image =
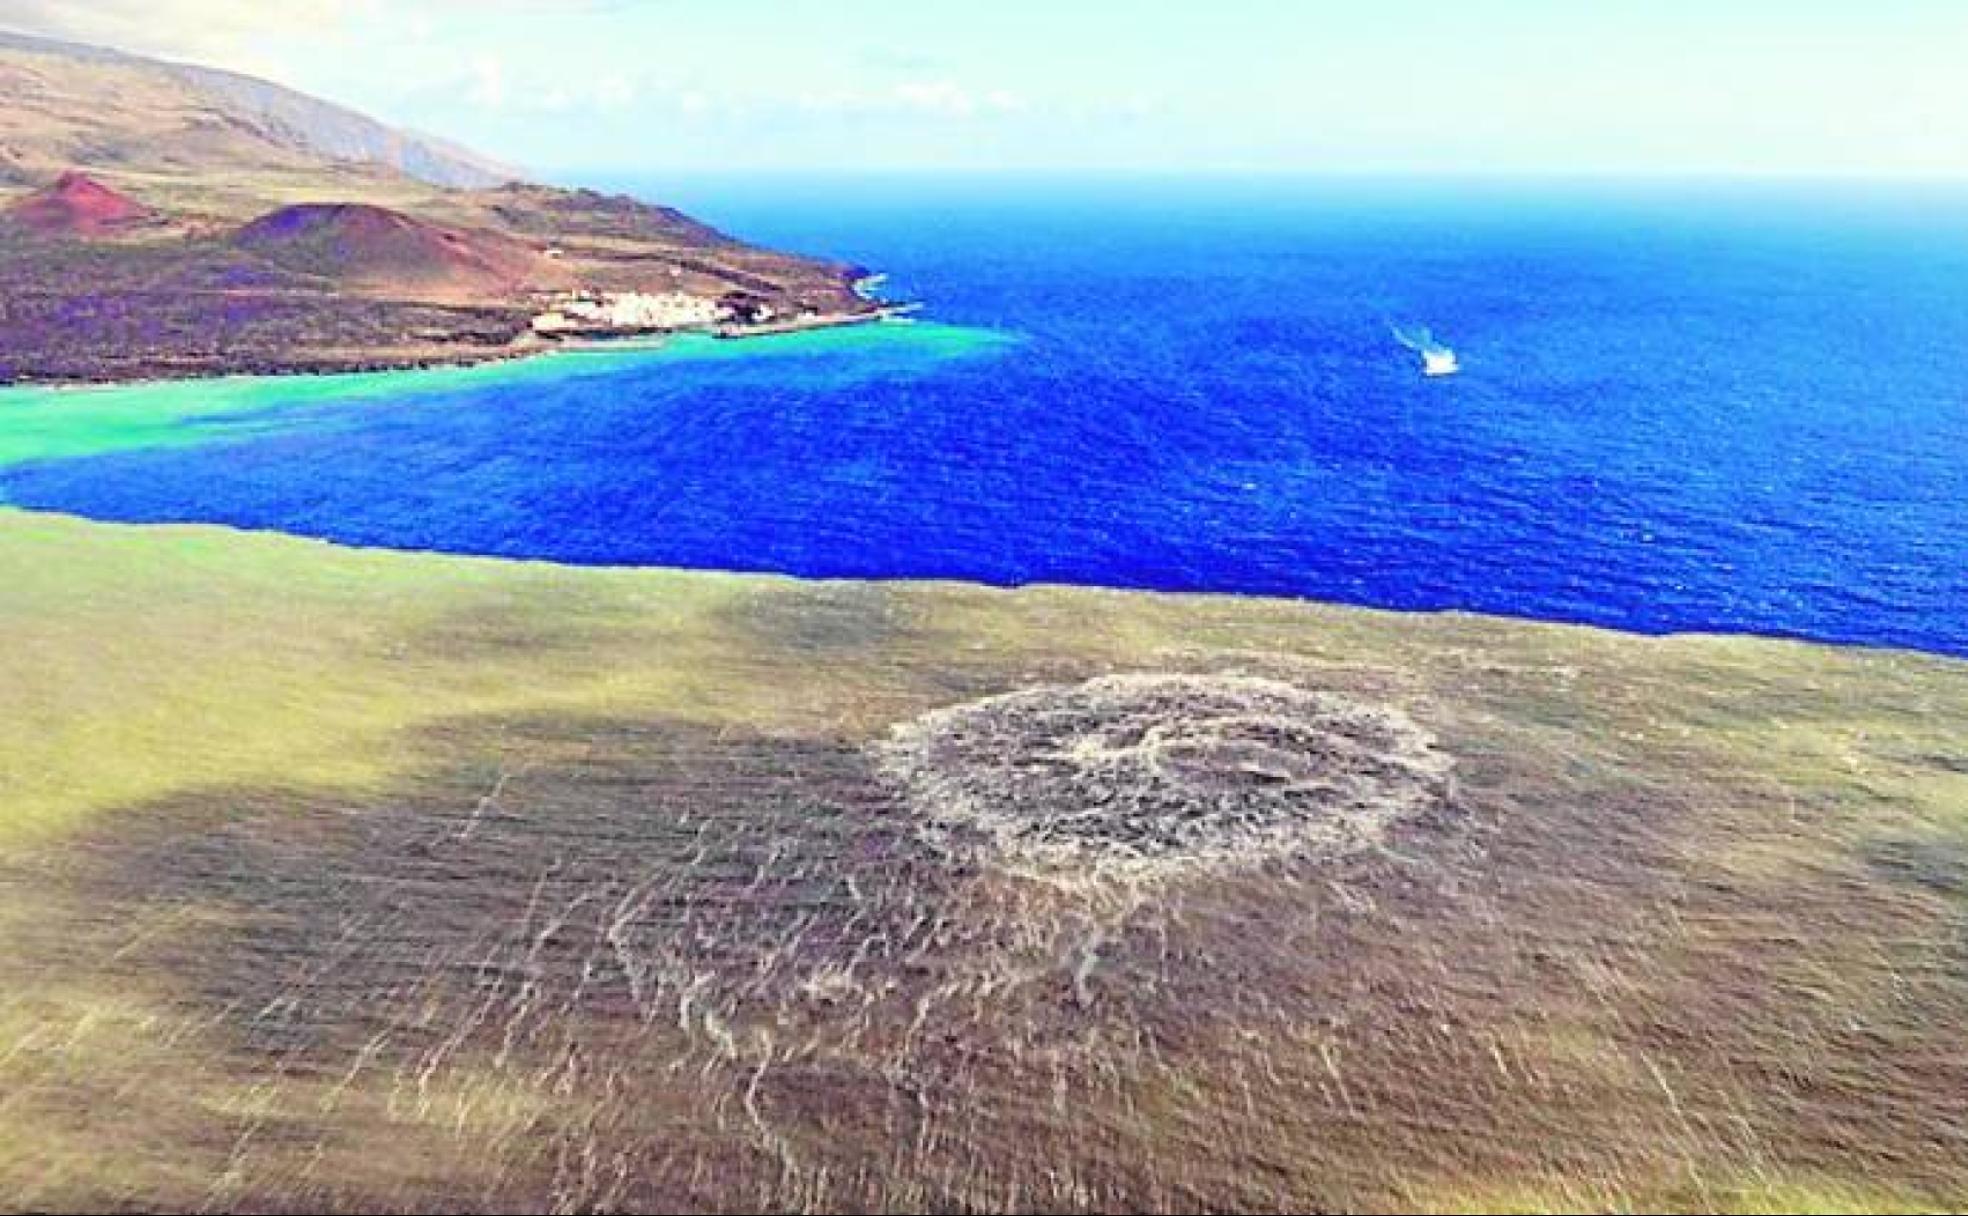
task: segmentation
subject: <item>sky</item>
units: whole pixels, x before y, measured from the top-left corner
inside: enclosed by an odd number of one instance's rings
[[[0,0],[0,25],[247,70],[545,172],[944,170],[1504,174],[1968,176],[1968,0],[402,0]]]

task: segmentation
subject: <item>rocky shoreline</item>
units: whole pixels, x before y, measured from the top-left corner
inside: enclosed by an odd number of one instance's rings
[[[695,334],[723,341],[738,341],[862,326],[914,315],[920,305],[887,305],[865,312],[835,313],[768,323],[619,334],[575,334],[547,340],[527,332],[507,344],[479,346],[460,344],[398,350],[379,349],[344,352],[313,352],[304,358],[242,359],[148,358],[110,368],[79,368],[48,374],[11,375],[0,367],[0,391],[12,388],[86,388],[243,377],[292,377],[416,371],[472,367],[527,360],[558,353],[629,350],[642,346],[657,347],[670,337]]]
[[[733,340],[793,334],[810,331],[863,325],[911,316],[920,310],[920,304],[883,304],[864,311],[840,312],[793,318],[777,321],[721,326],[711,331],[714,337]]]

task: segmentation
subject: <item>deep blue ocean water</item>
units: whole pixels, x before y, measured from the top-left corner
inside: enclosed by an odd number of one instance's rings
[[[891,273],[889,293],[924,300],[931,327],[651,359],[294,408],[202,444],[0,468],[0,500],[107,519],[211,521],[367,544],[596,563],[660,564],[828,576],[941,577],[1283,594],[1407,609],[1467,609],[1646,630],[1750,631],[1968,653],[1968,195],[1936,188],[1608,186],[1115,181],[688,181],[636,183],[748,238],[848,258]],[[1427,326],[1460,353],[1462,374],[1429,381],[1389,331],[1392,325]]]

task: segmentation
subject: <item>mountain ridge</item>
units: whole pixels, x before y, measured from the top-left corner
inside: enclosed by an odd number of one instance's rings
[[[65,130],[36,138],[27,125],[0,115],[0,175],[19,183],[24,175],[89,160],[77,152],[111,153],[113,167],[140,172],[171,168],[173,157],[209,156],[215,143],[234,161],[249,167],[258,154],[269,167],[292,167],[291,159],[380,167],[441,187],[480,188],[528,178],[524,171],[445,139],[396,127],[342,105],[245,73],[0,29],[0,93],[52,102],[49,63],[68,65],[68,75],[80,72],[113,77],[124,93],[137,95],[156,116],[140,141],[120,136],[115,122],[68,124]]]
[[[306,203],[290,205],[256,218],[232,234],[229,243],[286,270],[344,284],[352,289],[389,291],[412,287],[426,296],[461,298],[565,289],[573,285],[564,268],[521,239],[487,229],[447,227],[367,203]]]

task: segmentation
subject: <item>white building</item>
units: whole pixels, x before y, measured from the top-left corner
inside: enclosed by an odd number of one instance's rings
[[[556,298],[553,308],[534,317],[533,330],[543,334],[602,331],[627,333],[710,327],[728,318],[728,312],[715,300],[679,292],[650,293],[627,292],[623,293],[579,293]]]

